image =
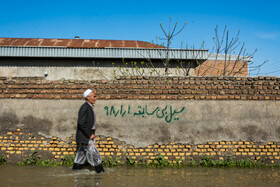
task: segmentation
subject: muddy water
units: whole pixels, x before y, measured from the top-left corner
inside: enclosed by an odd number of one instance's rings
[[[132,187],[153,186],[157,187],[170,186],[242,186],[280,186],[280,168],[256,168],[252,169],[244,168],[216,168],[194,167],[190,167],[178,169],[168,168],[157,168],[131,167],[121,167],[105,168],[106,172],[101,174],[96,174],[94,170],[84,169],[80,171],[72,171],[70,167],[50,167],[28,166],[5,165],[0,167],[0,186],[57,186],[62,187],[79,186],[96,186],[100,187],[115,186],[128,186]]]

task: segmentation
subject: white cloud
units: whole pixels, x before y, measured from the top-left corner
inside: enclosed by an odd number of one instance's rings
[[[280,38],[280,32],[275,32],[271,33],[257,33],[257,36],[264,39],[275,40],[279,40]]]

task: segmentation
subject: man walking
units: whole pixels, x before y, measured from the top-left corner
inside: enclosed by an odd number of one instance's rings
[[[96,97],[95,92],[89,89],[87,89],[83,94],[83,96],[86,101],[80,108],[78,115],[77,129],[76,136],[76,140],[78,147],[78,149],[74,162],[73,170],[82,169],[82,166],[88,161],[91,165],[95,167],[97,173],[104,171],[101,158],[97,149],[93,144],[93,142],[95,138],[95,130],[97,125],[96,122],[96,116],[94,110],[94,105],[96,101]]]

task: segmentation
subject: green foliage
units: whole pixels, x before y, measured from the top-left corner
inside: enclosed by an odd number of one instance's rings
[[[200,162],[199,165],[202,166],[210,167],[211,166],[216,166],[217,163],[213,160],[207,156],[205,157],[203,157]]]
[[[165,165],[166,163],[166,161],[165,161],[163,156],[161,155],[157,157],[152,161],[156,161],[159,165]]]
[[[255,162],[249,159],[245,159],[243,160],[244,159],[236,161],[236,166],[239,167],[249,167],[249,168],[258,166],[259,165]]]
[[[151,62],[142,61],[140,62],[133,61],[129,62],[125,62],[124,58],[123,60],[122,58],[122,64],[116,66],[117,70],[116,69],[112,70],[114,71],[114,75],[115,77],[120,75],[123,76],[151,76],[156,74],[159,75],[159,71],[155,68]],[[113,67],[114,67],[115,63],[112,63]]]
[[[118,162],[120,159],[118,156],[115,160],[111,157],[110,156],[107,160],[103,161],[103,164],[106,166],[117,166]]]
[[[72,156],[64,155],[62,159],[61,160],[60,164],[63,165],[68,166],[72,166],[74,163],[75,156],[73,154]]]
[[[117,164],[123,165],[125,164],[129,166],[135,166],[139,164],[140,166],[153,167],[170,167],[177,168],[189,166],[213,167],[244,167],[248,168],[257,167],[280,167],[280,163],[272,164],[267,164],[272,162],[267,158],[263,158],[256,161],[248,159],[234,160],[230,157],[224,160],[214,160],[208,156],[203,157],[199,162],[193,159],[187,161],[179,159],[171,161],[164,159],[164,155],[160,155],[151,160],[147,161],[148,160],[142,158],[137,161],[129,156],[125,157],[125,162],[122,160],[121,162],[119,157],[113,158],[108,156],[107,160],[103,161],[104,166],[108,166],[111,167],[119,165]],[[17,165],[21,166],[30,165],[35,165],[48,167],[49,166],[73,166],[75,156],[73,155],[71,156],[65,155],[59,160],[42,160],[39,155],[38,157],[36,152],[30,153],[28,158],[24,158],[22,162],[18,162]],[[0,165],[6,163],[6,160],[2,154],[0,157]]]
[[[29,158],[25,158],[24,157],[23,162],[16,163],[19,165],[35,165],[39,164],[39,163],[41,160],[41,158],[35,154],[37,153],[35,150],[33,153],[32,151],[29,155]]]
[[[218,160],[217,162],[217,166],[226,167],[232,167],[236,166],[236,162],[231,158],[233,157],[228,157],[225,161],[221,160]]]
[[[6,164],[6,160],[3,154],[2,156],[1,154],[0,159],[0,165],[2,165]]]
[[[137,165],[136,161],[129,156],[127,156],[126,159],[127,163],[126,161],[127,165],[132,166],[133,165]]]
[[[141,164],[148,167],[170,167],[177,168],[185,166],[184,162],[180,159],[178,159],[174,161],[166,160],[163,155],[159,155],[161,156],[158,156],[151,160],[151,162],[142,161],[140,164]]]
[[[173,163],[169,161],[164,159],[165,158],[161,155],[156,157],[155,157],[149,165],[154,166],[160,167],[171,166],[172,164]]]
[[[191,159],[188,164],[188,166],[196,166],[197,165],[195,160],[193,159]]]
[[[74,155],[70,156],[66,155],[63,156],[60,161],[55,160],[51,160],[47,159],[48,160],[42,160],[41,157],[36,155],[38,153],[35,151],[31,153],[30,153],[28,158],[24,158],[22,162],[18,162],[17,165],[21,166],[32,165],[45,166],[43,167],[54,166],[71,166],[73,165],[75,156]]]
[[[231,158],[233,157],[229,157],[225,160],[217,160],[215,161],[210,158],[207,156],[202,158],[199,164],[200,166],[211,167],[244,167],[248,168],[255,167],[264,167],[268,165],[266,164],[265,164],[261,161],[256,161],[248,159],[243,159],[235,161]]]

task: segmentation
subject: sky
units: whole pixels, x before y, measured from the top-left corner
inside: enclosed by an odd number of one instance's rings
[[[218,0],[209,1],[202,0],[198,1],[178,0],[169,1],[163,0],[159,1],[145,0],[122,1],[82,0],[76,1],[68,0],[0,0],[0,37],[21,38],[58,38],[73,39],[76,35],[83,39],[136,40],[150,42],[155,41],[156,37],[165,38],[160,27],[160,22],[166,31],[168,30],[170,16],[173,26],[177,21],[179,29],[187,21],[185,28],[172,40],[171,47],[174,48],[195,48],[200,49],[203,42],[204,44],[204,49],[208,49],[211,53],[215,45],[213,38],[215,35],[214,29],[218,26],[218,31],[220,38],[226,25],[230,38],[235,37],[240,30],[239,38],[240,44],[245,43],[245,48],[248,53],[252,53],[257,49],[253,59],[253,64],[249,69],[250,76],[280,76],[280,1],[278,0],[236,0],[232,1]],[[259,70],[253,71],[254,67],[258,66],[266,62]],[[162,39],[159,43],[165,42]]]

